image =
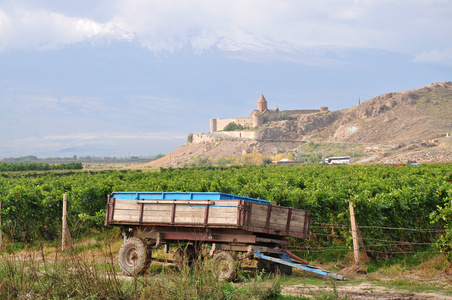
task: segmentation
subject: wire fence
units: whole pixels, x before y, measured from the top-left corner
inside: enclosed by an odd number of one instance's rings
[[[436,254],[443,253],[440,248],[450,247],[450,244],[438,242],[438,240],[441,235],[446,233],[446,229],[418,228],[392,227],[382,226],[359,226],[361,250],[373,256],[384,256],[402,254],[416,254],[425,253]],[[311,253],[320,253],[326,251],[353,251],[352,240],[352,226],[344,224],[324,223],[315,222],[311,224],[310,238],[302,245],[292,245],[289,250],[296,251],[307,251]],[[391,238],[391,232],[406,232],[419,233],[418,238],[411,240],[405,238],[401,238],[398,234]],[[387,233],[381,235],[385,237],[370,237],[366,236],[368,230],[378,230]]]

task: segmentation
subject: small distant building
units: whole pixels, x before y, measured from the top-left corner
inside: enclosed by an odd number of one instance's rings
[[[290,164],[303,164],[306,162],[302,161],[292,160],[288,158],[283,158],[278,161],[272,161],[273,164],[287,164],[285,165]]]

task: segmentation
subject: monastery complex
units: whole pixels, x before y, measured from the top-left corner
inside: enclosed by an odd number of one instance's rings
[[[212,141],[224,138],[247,139],[256,140],[260,139],[260,131],[257,129],[269,121],[284,118],[296,118],[300,115],[302,115],[323,112],[327,112],[329,107],[320,107],[319,109],[305,110],[281,110],[277,107],[274,109],[268,109],[267,101],[262,93],[257,103],[257,109],[254,109],[249,117],[237,118],[224,118],[210,119],[210,134],[202,133],[197,133],[193,134],[192,143],[196,143],[208,141]],[[229,123],[235,123],[247,129],[242,131],[222,131]]]
[[[269,118],[276,117],[281,114],[288,116],[294,116],[305,114],[316,113],[324,111],[328,111],[328,107],[321,107],[317,110],[281,110],[281,112],[277,106],[274,110],[269,110],[267,106],[267,101],[262,93],[259,99],[257,104],[257,109],[253,110],[250,117],[239,118],[219,119],[210,119],[210,133],[212,133],[223,130],[229,123],[233,122],[240,125],[244,127],[252,128],[256,128],[263,125],[265,117]]]

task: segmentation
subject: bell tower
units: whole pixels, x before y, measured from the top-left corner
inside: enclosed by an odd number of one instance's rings
[[[258,109],[260,112],[264,112],[267,111],[267,102],[263,94],[262,93],[258,101]]]

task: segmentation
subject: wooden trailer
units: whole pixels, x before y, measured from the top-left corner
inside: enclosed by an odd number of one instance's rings
[[[124,237],[124,242],[119,252],[119,264],[124,274],[133,275],[143,273],[152,259],[152,250],[164,245],[167,252],[170,244],[183,245],[175,251],[175,260],[198,258],[198,252],[202,243],[212,244],[210,255],[214,257],[215,269],[219,278],[225,280],[231,280],[236,273],[234,260],[254,256],[258,261],[258,267],[270,271],[275,271],[278,267],[282,273],[290,273],[292,268],[286,265],[256,256],[257,253],[275,258],[287,251],[288,242],[285,237],[305,238],[309,237],[310,211],[273,205],[268,201],[222,193],[180,192],[115,192],[108,196],[105,225],[119,226]]]

